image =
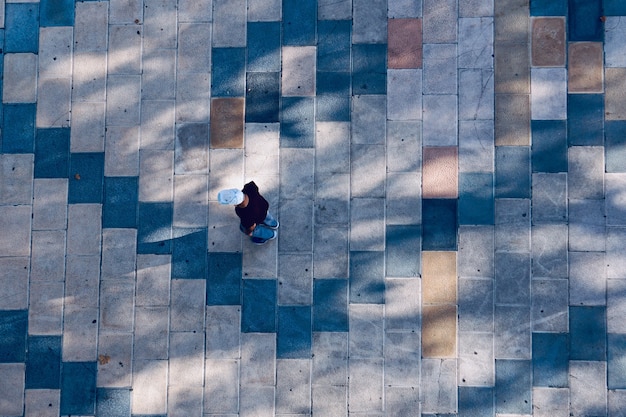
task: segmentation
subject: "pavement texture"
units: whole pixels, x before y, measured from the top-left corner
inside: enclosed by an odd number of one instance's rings
[[[0,154],[0,415],[8,417],[239,416],[561,417],[626,416],[626,4],[621,0],[202,0],[0,1],[2,96]],[[234,209],[217,203],[218,190],[242,186],[254,179],[281,224],[278,239],[258,247],[240,233]]]

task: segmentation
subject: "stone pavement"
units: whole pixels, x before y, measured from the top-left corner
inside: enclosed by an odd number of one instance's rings
[[[0,38],[3,44],[0,161],[0,416],[171,416],[410,416],[509,417],[626,416],[626,7],[623,0],[107,0],[0,0]],[[255,180],[281,222],[278,240],[254,246],[239,232],[234,210],[215,201],[220,188],[242,187],[249,180]]]

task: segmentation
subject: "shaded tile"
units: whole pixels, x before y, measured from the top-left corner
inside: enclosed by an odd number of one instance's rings
[[[313,271],[312,255],[309,253],[297,253],[293,254],[287,253],[279,253],[278,258],[277,274],[278,278],[278,303],[281,305],[311,305],[314,296]]]
[[[385,385],[390,386],[396,386],[417,387],[419,383],[420,359],[420,341],[421,335],[418,333],[396,333],[389,332],[385,334],[384,350],[385,360]]]
[[[456,386],[457,376],[457,360],[453,359],[425,359],[422,360],[422,374],[420,389],[422,396],[422,417],[438,415],[445,417],[450,417],[456,411],[457,397],[458,390]]]
[[[318,6],[318,19],[331,19],[335,20],[346,19],[350,19],[352,15],[352,0],[317,0]]]
[[[495,142],[496,146],[526,146],[530,145],[530,122],[531,118],[530,103],[530,96],[525,94],[496,94],[495,101]]]
[[[626,214],[625,203],[626,195],[623,193],[626,188],[626,174],[620,173],[609,173],[605,175],[606,179],[605,181],[606,207],[607,226],[622,226],[626,225]]]
[[[605,243],[606,236],[605,231],[606,218],[605,211],[605,200],[579,200],[569,199],[569,251],[605,251],[606,246]]]
[[[44,0],[40,2],[40,24],[42,27],[55,26],[73,26],[74,22],[74,11],[73,2],[70,0]]]
[[[421,315],[420,311],[421,303],[421,280],[418,278],[409,279],[405,278],[390,278],[385,280],[385,331],[404,331],[419,332],[421,321]]]
[[[379,95],[361,95],[352,97],[352,129],[351,144],[367,144],[371,145],[378,144],[382,144],[385,138],[386,126],[385,110],[386,106],[386,100],[385,96]]]
[[[495,366],[496,370],[495,401],[496,413],[507,414],[532,414],[531,389],[532,391],[531,380],[532,370],[531,361],[525,360],[510,360],[498,359]]]
[[[37,129],[35,137],[35,159],[34,174],[35,178],[68,178],[69,164],[70,128],[51,128],[49,129]]]
[[[529,0],[506,0],[504,1],[496,1],[493,3],[495,20],[495,41],[527,42],[529,35],[529,29],[530,25],[529,18]]]
[[[568,146],[601,146],[603,143],[603,126],[604,106],[603,95],[595,94],[568,94],[567,113]]]
[[[417,388],[413,387],[386,386],[384,394],[385,402],[385,410],[390,414],[408,416],[414,413],[419,413],[420,408],[419,391]]]
[[[138,210],[137,243],[137,253],[144,254],[167,254],[171,253],[173,203],[154,203],[140,202]]]
[[[494,154],[495,150],[494,135],[494,119],[490,120],[481,120],[459,121],[459,172],[493,172]]]
[[[523,359],[529,359],[531,356],[531,340],[530,305],[521,306],[501,305],[496,304],[494,314],[494,354],[496,358]],[[496,370],[496,379],[498,377]],[[495,383],[498,384],[498,379]]]
[[[452,0],[439,1],[435,0],[422,0],[423,18],[423,37],[424,43],[452,43],[457,41],[457,27],[458,5],[456,1]]]
[[[492,69],[494,65],[493,34],[494,21],[492,17],[463,17],[458,20],[459,28],[458,63],[459,68],[477,68]]]
[[[28,311],[24,310],[2,310],[0,314],[0,363],[25,362],[25,357],[27,342]]]
[[[530,93],[530,60],[528,43],[495,43],[495,71],[494,75],[495,79],[495,93],[518,94],[526,94]]]
[[[276,353],[277,357],[282,359],[289,358],[293,358],[310,359],[312,350],[311,315],[311,306],[279,306],[277,314],[277,349]]]
[[[608,411],[610,416],[615,417],[624,417],[626,414],[625,410],[626,410],[626,390],[612,390],[608,392]],[[626,14],[625,12],[621,14]]]
[[[340,72],[336,71],[332,72],[320,72],[318,71],[316,75],[316,95],[332,95],[340,97],[350,97],[350,72]]]
[[[458,386],[494,386],[494,365],[493,342],[493,333],[459,332],[459,340],[458,355],[459,357]]]
[[[569,388],[533,388],[533,401],[534,417],[566,417],[570,415],[569,408]]]
[[[312,308],[313,320],[313,331],[342,332],[348,331],[348,289],[347,287],[348,281],[344,279],[315,279],[313,289],[313,304]]]
[[[606,172],[609,173],[622,172],[626,172],[626,121],[606,121],[604,125],[604,135]]]
[[[458,98],[456,94],[433,94],[433,95],[423,95],[423,144],[426,146],[457,146],[458,142]]]
[[[388,225],[386,228],[385,238],[386,258],[385,264],[386,268],[386,277],[415,277],[419,276],[420,266],[420,259],[419,255],[421,247],[421,226],[417,225]]]
[[[28,52],[37,53],[39,44],[40,3],[10,3],[6,5],[4,16],[4,22],[5,34],[4,53],[21,52]]]
[[[568,41],[602,41],[602,34],[603,23],[601,19],[602,13],[602,1],[597,0],[593,1],[579,0],[569,0],[568,15]]]
[[[559,119],[561,120],[567,118],[567,71],[563,68],[533,68],[531,71],[531,82],[532,86],[531,103],[531,116],[533,120],[537,119],[546,120]]]
[[[492,278],[494,273],[493,266],[495,237],[494,233],[495,227],[490,225],[486,226],[459,226],[459,253],[458,264],[459,276],[466,277],[483,277]]]
[[[315,40],[317,17],[317,1],[311,1],[301,2],[297,0],[282,0],[282,13],[283,45],[313,45]]]
[[[351,101],[349,96],[344,96],[336,94],[318,94],[315,99],[316,104],[315,109],[315,116],[317,121],[324,122],[330,122],[334,121],[339,122],[350,122],[350,107]]]
[[[3,395],[3,400],[0,404],[0,411],[3,415],[18,416],[22,415],[24,408],[24,363],[0,363],[0,389]]]
[[[2,153],[33,153],[35,142],[35,126],[36,104],[4,104],[2,107],[3,114],[2,137]]]
[[[532,330],[538,332],[542,331],[549,332],[566,332],[568,329],[568,283],[566,279],[532,279]]]
[[[567,181],[566,173],[537,173],[532,175],[532,201],[533,215],[532,220],[534,224],[549,222],[564,222],[567,218],[567,195],[566,191]]]
[[[532,140],[532,145],[531,149],[532,155],[532,172],[567,172],[567,141],[566,120],[531,120]]]
[[[457,261],[456,252],[448,252],[424,251],[422,254],[422,300],[423,304],[457,304],[457,296],[456,292],[457,284]]]
[[[422,305],[422,358],[451,358],[455,357],[456,351],[456,324],[457,310],[456,305]]]
[[[382,303],[384,299],[384,252],[362,252],[350,251],[350,258],[349,274],[350,280],[350,292],[349,297],[351,303]]]
[[[379,145],[355,144],[351,146],[351,197],[358,197],[381,198],[385,196],[385,164],[386,160],[385,155],[385,146]]]
[[[626,4],[619,0],[603,0],[603,11],[606,16],[626,16]]]
[[[302,198],[291,200],[282,199],[280,204],[278,217],[281,223],[281,227],[280,238],[278,242],[279,251],[284,252],[311,252],[313,241],[313,226],[308,222],[302,223],[302,215],[307,216],[306,218],[313,219],[314,205],[312,199]]]
[[[69,186],[68,203],[102,203],[103,198],[104,166],[104,153],[72,153],[70,156],[70,165]]]
[[[280,74],[277,72],[247,72],[246,91],[245,116],[245,122],[266,123],[279,122],[279,100]]]
[[[0,172],[2,173],[0,177],[0,200],[2,204],[29,205],[33,204],[34,184],[33,178],[34,164],[34,159],[32,154],[0,154]]]
[[[348,387],[348,409],[357,412],[376,412],[381,413],[383,405],[383,393],[384,387],[383,381],[384,367],[382,358],[366,358],[362,359],[351,359],[349,363],[349,379],[351,382]]]
[[[246,53],[245,48],[213,48],[211,59],[211,93],[212,97],[243,97],[245,92],[245,65]]]
[[[459,224],[494,224],[494,212],[493,177],[493,173],[475,173],[465,172],[459,174]]]
[[[620,334],[608,334],[607,344],[608,352],[607,362],[608,380],[608,389],[622,389],[626,388],[626,335]]]
[[[238,98],[218,98],[211,101],[211,114],[209,138],[210,138],[210,147],[214,149],[235,148],[243,148],[244,126],[244,99]]]
[[[605,196],[603,192],[604,186],[604,155],[603,148],[598,146],[577,146],[568,148],[568,197],[582,199],[601,199]]]
[[[606,360],[606,308],[601,306],[594,307],[570,306],[569,313],[570,343],[570,360],[577,360],[602,361]]]
[[[493,401],[494,395],[494,387],[475,387],[463,386],[458,388],[458,417],[491,417],[495,414]]]
[[[567,0],[530,0],[530,10],[531,16],[567,16]]]
[[[34,103],[38,101],[37,92],[37,83],[42,87],[46,84],[47,79],[40,76],[38,78],[38,56],[31,53],[4,54],[3,73],[3,82],[2,101],[5,103]],[[39,95],[38,114],[39,121],[44,113],[43,99],[47,96],[44,94]],[[42,65],[41,72],[45,72],[45,65],[42,58]],[[46,91],[50,93],[50,86],[48,83]],[[69,104],[67,100],[63,100],[65,104]],[[68,99],[70,94],[63,98]],[[57,109],[62,107],[57,104]],[[39,127],[44,124],[38,123]]]
[[[550,223],[546,224],[537,224],[532,227],[532,269],[533,277],[567,278],[568,274],[568,238],[569,238],[567,225],[563,223],[559,224]]]
[[[395,70],[391,69],[387,71],[387,118],[389,121],[393,120],[401,121],[418,120],[422,118],[422,70],[418,69],[407,69]]]
[[[245,333],[258,332],[271,333],[276,331],[277,297],[276,280],[243,279],[242,304],[242,308],[241,331]]]
[[[409,225],[416,225],[421,223],[421,196],[419,192],[421,181],[421,174],[410,172],[398,172],[396,173],[390,172],[387,175],[386,192],[386,225],[400,224]]]
[[[576,361],[572,360],[570,363],[569,377],[570,397],[570,415],[594,415],[601,416],[606,415],[607,409],[607,401],[606,362],[602,361]]]
[[[490,68],[472,68],[459,70],[459,118],[461,126],[459,136],[464,137],[462,129],[463,121],[468,126],[471,122],[475,125],[485,124],[489,122],[493,129],[494,109],[494,77],[493,66]]]
[[[404,172],[419,171],[421,164],[421,153],[422,149],[421,142],[421,122],[417,121],[387,121],[386,143],[388,160],[387,163],[387,168],[389,172]]]
[[[601,93],[603,90],[604,70],[603,55],[603,44],[600,42],[573,42],[569,44],[568,57],[568,91],[571,93]]]
[[[28,339],[28,351],[26,357],[26,389],[60,389],[61,365],[61,336],[30,336]]]
[[[532,19],[532,37],[531,41],[532,47],[532,65],[545,67],[560,66],[565,66],[565,18],[549,18],[540,17]]]
[[[356,95],[359,94],[386,94],[386,68],[387,48],[387,44],[355,44],[352,48],[352,93]]]
[[[496,198],[530,198],[530,151],[529,147],[523,146],[501,146],[496,148],[496,159],[495,194]]]
[[[130,417],[131,413],[130,390],[126,388],[98,388],[96,392],[96,412],[98,416],[107,417]]]
[[[501,304],[507,304],[530,305],[530,273],[531,263],[530,254],[524,253],[497,252],[495,255],[495,302]]]
[[[422,188],[423,198],[456,198],[458,195],[458,147],[424,147],[423,150]]]
[[[348,231],[348,226],[335,226],[315,226],[313,239],[316,249],[313,254],[314,269],[314,278],[348,278],[348,253],[349,244]]]
[[[247,71],[254,72],[275,72],[280,71],[281,65],[280,34],[281,26],[279,21],[274,22],[247,22],[247,46],[246,50],[247,56]]]
[[[280,148],[292,147],[301,148],[314,146],[315,129],[314,106],[315,101],[313,97],[284,97],[282,100],[280,134]]]
[[[231,253],[210,252],[208,256],[207,299],[207,305],[241,305],[242,255],[238,253]]]
[[[417,68],[422,68],[422,19],[418,18],[409,19],[405,18],[403,19],[389,19],[387,24],[388,34],[388,51],[387,64],[388,68],[398,69]]]
[[[29,287],[30,261],[29,257],[2,257],[0,260],[0,310],[16,310],[29,308],[31,331],[33,333],[32,328],[38,324],[36,319],[38,313],[46,303],[40,301],[39,296],[38,287],[35,281]],[[48,306],[49,311],[53,310],[52,306]],[[52,293],[52,291],[45,293],[48,294]],[[58,293],[53,296],[54,299]]]
[[[282,51],[281,92],[282,96],[313,96],[315,92],[316,51],[315,46],[302,46],[298,47],[292,46],[283,46]]]
[[[458,65],[457,48],[455,44],[425,44],[423,48],[424,49],[423,76],[423,90],[424,94],[457,94],[458,90],[458,76],[457,69]]]
[[[349,358],[379,358],[383,356],[384,334],[384,312],[382,304],[350,304],[349,309],[349,325],[350,331],[349,342]]]
[[[533,333],[532,340],[532,346],[533,386],[538,387],[568,387],[569,346],[569,335],[566,333]]]
[[[350,71],[350,64],[351,58],[350,53],[352,24],[350,20],[318,20],[317,25],[317,71]]]
[[[451,199],[423,199],[422,204],[422,250],[456,250],[457,246],[456,232],[457,228],[457,200]]]
[[[108,228],[135,228],[137,224],[138,196],[138,177],[104,177],[104,198],[102,211],[103,219],[103,227]]]
[[[207,228],[186,229],[180,228],[173,228],[172,257],[172,266],[171,273],[172,279],[176,278],[197,279],[206,279],[207,275]]]
[[[606,120],[626,120],[626,68],[606,68],[605,71],[605,112]]]
[[[96,382],[97,366],[96,362],[64,362],[62,366],[61,387],[61,404],[60,409],[62,415],[92,415],[95,413],[96,397]]]

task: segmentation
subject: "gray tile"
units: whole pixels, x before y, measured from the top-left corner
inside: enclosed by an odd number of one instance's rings
[[[134,347],[134,360],[149,360],[168,359],[169,323],[169,307],[142,307],[138,306],[135,310]]]
[[[132,412],[136,414],[166,414],[167,394],[167,379],[168,361],[141,361],[134,361],[133,366]]]
[[[480,120],[494,120],[494,74],[493,69],[462,69],[458,71],[459,83],[459,120],[471,121]]]
[[[458,64],[457,59],[457,44],[427,44],[426,42],[423,46],[423,80],[424,78],[423,91],[424,94],[457,94],[457,68]]]
[[[4,86],[2,98],[3,103],[35,103],[37,100],[37,55],[30,53],[14,53],[4,55],[4,61],[3,65],[4,71],[4,79],[6,79]]]
[[[442,1],[432,0],[422,0],[423,6],[423,21],[424,19],[423,35],[424,43],[434,43],[457,42],[457,26],[458,6],[456,0],[446,0]]]
[[[281,230],[279,240],[279,251],[284,252],[309,252],[312,250],[313,232],[312,221],[314,201],[307,199],[298,199],[296,200],[282,200],[278,211],[281,224]]]
[[[109,229],[107,228],[102,230],[102,248],[101,277],[103,280],[108,279],[119,279],[134,283],[137,258],[136,252],[137,232],[135,229]]]
[[[280,194],[283,199],[288,199],[305,198],[310,199],[314,197],[314,179],[315,157],[315,151],[310,148],[283,148],[280,152]]]
[[[534,416],[539,417],[567,417],[570,415],[569,408],[569,389],[565,388],[539,388],[535,387],[532,394],[533,400]]]
[[[29,309],[29,290],[31,294],[36,288],[29,287],[29,272],[30,266],[28,257],[0,257],[0,310],[24,310]],[[35,308],[41,310],[43,306],[38,306],[33,298],[34,293],[30,295],[31,300],[30,309]],[[62,303],[56,302],[52,302],[50,308],[55,304],[59,305]]]
[[[170,100],[175,98],[176,94],[176,50],[172,49],[154,49],[156,50],[144,51],[142,62],[142,100]]]
[[[313,268],[312,255],[309,253],[301,254],[279,253],[278,258],[278,303],[281,305],[312,305],[313,290],[312,288],[313,276]]]
[[[312,413],[315,415],[348,415],[347,402],[347,385],[329,386],[331,385],[314,385],[312,389]]]
[[[247,176],[252,178],[263,175],[279,176],[279,133],[280,125],[277,123],[246,123],[245,128],[245,153],[244,158],[245,172]]]
[[[2,403],[0,403],[0,412],[5,415],[21,415],[24,407],[24,389],[23,389],[25,381],[25,364],[19,363],[2,363],[0,366],[0,389],[2,390],[4,399]]]
[[[204,175],[174,175],[174,182],[173,227],[180,227],[189,228],[198,227],[206,227],[208,223],[208,176]]]
[[[31,216],[32,210],[31,206],[10,206],[0,206],[0,252],[5,256],[30,256],[31,227]]]
[[[424,113],[423,120],[423,146],[456,146],[458,141],[457,134],[458,114],[457,104],[458,100],[456,95],[425,95],[423,98],[423,109]]]
[[[496,17],[495,36],[496,41],[526,42],[529,35],[529,0],[506,0],[504,1],[494,1],[494,16]]]
[[[132,365],[133,337],[132,333],[99,335],[98,344],[98,358],[104,358],[98,362],[97,387],[116,387],[120,388],[127,387],[132,385]]]
[[[532,282],[532,332],[555,332],[566,333],[568,330],[568,308],[569,304],[568,293],[568,280],[564,279],[533,279]]]
[[[98,308],[69,306],[64,307],[63,327],[62,361],[67,362],[95,362],[97,356]]]
[[[236,413],[238,409],[239,392],[238,379],[239,361],[234,359],[224,360],[210,359],[205,362],[205,381],[204,392],[205,398],[210,398],[212,401],[204,401],[203,413],[223,413],[224,416],[230,413]]]
[[[270,417],[275,415],[275,387],[271,386],[249,386],[247,387],[241,387],[239,394],[239,416],[244,417]]]
[[[530,200],[526,199],[496,199],[495,206],[495,245],[496,251],[507,251],[526,252],[530,250],[530,234],[531,230],[530,223],[531,212],[530,211]]]
[[[386,196],[386,221],[387,225],[415,225],[421,223],[421,197],[420,193],[421,185],[421,174],[411,172],[391,173],[387,173]]]
[[[128,127],[119,127],[111,126],[106,129],[105,144],[105,166],[104,168],[105,176],[111,177],[118,176],[139,176],[139,155],[140,139],[138,126]]]
[[[213,18],[213,9],[211,0],[181,0],[178,4],[178,18],[179,22],[210,22]]]
[[[564,68],[531,68],[531,116],[533,120],[562,120],[567,119],[567,70]]]
[[[384,197],[385,170],[385,147],[380,145],[370,145],[356,144],[351,146],[351,187],[352,197]]]
[[[624,315],[626,312],[626,280],[622,279],[607,279],[607,331],[610,333],[618,333],[622,334],[626,332],[626,324],[623,319]]]
[[[626,390],[610,390],[608,393],[608,415],[612,417],[622,417],[626,416]]]
[[[493,342],[494,338],[493,333],[460,332],[458,336],[459,342],[458,384],[461,386],[487,386],[492,387],[495,383],[495,372],[494,365],[495,363]]]
[[[564,222],[567,218],[567,194],[566,190],[567,184],[567,174],[563,173],[534,173],[532,176],[532,218],[533,224],[544,222]]]
[[[576,199],[601,199],[604,195],[604,154],[603,147],[590,147],[577,146],[568,148],[568,197]]]
[[[348,259],[349,235],[347,226],[324,226],[316,226],[314,231],[313,272],[315,278],[348,278]]]
[[[106,106],[106,102],[72,102],[72,125],[70,137],[70,152],[100,152],[104,151],[105,137],[105,128]]]
[[[494,226],[461,226],[459,229],[459,249],[457,265],[459,276],[470,277],[493,277],[494,273]]]
[[[67,255],[66,260],[65,291],[65,307],[70,306],[90,308],[96,308],[98,305],[99,298],[100,258],[98,255],[86,256]]]
[[[141,306],[159,305],[164,306],[169,305],[170,291],[171,258],[170,255],[154,255],[149,254],[145,255],[137,255],[136,290],[136,305]]]
[[[144,50],[148,49],[167,48],[176,48],[177,44],[177,2],[173,0],[144,0],[143,41]]]
[[[352,97],[352,103],[351,118],[352,122],[351,143],[356,144],[379,145],[384,144],[386,129],[386,107],[387,103],[384,95],[361,95]]]
[[[317,48],[314,46],[283,46],[282,51],[281,91],[282,96],[311,96],[315,95],[316,87],[316,62]]]
[[[592,415],[603,416],[607,415],[607,408],[606,362],[596,361],[570,361],[569,367],[570,407],[570,415]]]
[[[315,168],[316,172],[350,172],[350,123],[342,122],[316,122],[316,136],[315,149],[316,153],[315,164]]]
[[[187,122],[208,123],[210,116],[211,77],[209,72],[185,73],[177,71],[176,90],[175,116],[176,122]]]
[[[338,332],[315,332],[313,335],[313,348],[312,371],[311,379],[314,386],[346,386],[348,382],[348,333]]]
[[[191,123],[187,124],[177,124],[174,158],[174,170],[175,174],[207,174],[209,161],[208,149],[209,139],[209,129],[207,124],[203,123]]]
[[[387,98],[386,102],[387,110],[387,119],[401,121],[420,120],[422,117],[422,69],[387,69]]]
[[[67,77],[72,73],[72,51],[73,29],[64,25],[63,27],[42,27],[40,30],[40,37],[38,57],[39,72],[39,76],[44,78]]]
[[[316,177],[315,184],[315,218],[316,224],[348,224],[350,211],[350,176],[347,174],[340,174],[336,173],[332,174],[319,173]]]
[[[353,43],[385,43],[387,40],[387,5],[385,1],[379,0],[353,0],[352,4],[353,32]]]
[[[208,167],[210,167],[208,188],[209,196],[209,201],[216,201],[219,191],[223,189],[236,188],[243,187],[242,174],[244,166],[244,149],[211,149],[210,151],[204,150],[195,154],[205,156],[208,152]],[[267,197],[270,202],[272,200],[268,194],[268,188],[278,187],[278,183],[273,183],[262,181],[259,177],[255,182],[259,186],[261,194]],[[265,180],[275,179],[272,177],[265,177]],[[229,209],[234,212],[232,205]]]
[[[419,389],[416,387],[391,387],[387,386],[385,389],[385,408],[387,415],[392,416],[415,417],[421,416],[421,405],[419,399]]]
[[[387,332],[385,335],[384,350],[385,362],[385,371],[384,382],[385,386],[392,386],[415,387],[419,387],[420,361],[421,357],[420,352],[420,346],[421,342],[419,333],[396,333]]]
[[[180,385],[188,387],[195,387],[202,386],[204,381],[204,337],[203,332],[170,332],[169,359],[169,385]]]
[[[385,249],[385,233],[384,210],[385,199],[379,198],[354,198],[351,203],[350,210],[350,223],[351,227],[350,238],[350,250],[355,251],[380,251]]]
[[[133,329],[134,303],[134,297],[135,285],[133,281],[107,280],[100,283],[100,299],[99,310],[100,314],[99,321],[99,330],[100,334],[109,333],[130,333]]]
[[[531,231],[532,235],[532,273],[535,278],[543,277],[552,278],[566,278],[568,273],[568,260],[567,255],[568,229],[566,224],[539,224],[532,227]]]
[[[34,180],[33,193],[33,217],[32,224],[33,230],[46,230],[65,229],[67,226],[67,211],[68,183],[68,179],[38,179]]]
[[[570,286],[569,291],[570,301],[570,305],[606,305],[606,268],[605,253],[601,252],[569,252],[569,280]]]
[[[133,25],[116,24],[110,24],[109,28],[108,61],[108,65],[107,70],[108,74],[141,74],[141,36],[137,32],[137,28]],[[113,7],[111,7],[110,14],[110,19],[111,23],[113,19]],[[140,4],[140,13],[143,14],[140,2],[133,1]],[[115,2],[112,4],[118,4],[122,2]]]
[[[389,278],[385,280],[385,331],[404,331],[419,332],[421,328],[421,279],[415,278]]]
[[[203,387],[199,386],[170,385],[168,388],[168,416],[175,417],[185,417],[195,413],[202,408]]]
[[[279,21],[281,17],[282,4],[282,0],[249,0],[248,3],[247,17],[249,21]]]
[[[499,359],[530,359],[531,353],[530,306],[513,306],[495,305],[495,357]]]
[[[276,360],[276,335],[271,333],[241,333],[241,358],[240,383],[242,387],[249,386],[261,386],[274,385],[276,382],[275,372]]]
[[[70,78],[46,78],[40,77],[38,81],[37,92],[38,97],[37,104],[36,125],[41,128],[60,127],[69,127],[70,123],[71,91],[71,85],[72,83]]]
[[[109,9],[109,3],[93,2],[84,2],[76,6],[75,15],[74,43],[76,51],[102,51],[107,49],[107,41]]]
[[[383,409],[383,359],[369,358],[371,359],[350,359],[349,364],[349,378],[351,382],[348,388],[348,409],[354,412],[382,413]]]
[[[102,206],[98,204],[70,204],[68,208],[67,248],[67,254],[78,255],[99,255],[101,250],[101,220]]]
[[[493,302],[494,282],[492,279],[475,279],[460,277],[458,285],[458,325],[459,331],[476,332],[493,332],[494,328],[494,306]]]
[[[171,308],[170,331],[191,331],[202,332],[204,328],[204,314],[206,299],[206,283],[204,280],[192,279],[173,279],[171,282]]]
[[[626,197],[623,195],[626,190],[626,174],[619,174],[611,173],[605,175],[606,195],[606,224],[609,226],[622,226],[626,225],[626,210],[624,206],[626,203]]]
[[[606,221],[604,200],[579,200],[569,199],[569,251],[605,251],[606,245],[605,225]]]
[[[530,280],[531,258],[529,253],[511,253],[501,252],[495,254],[495,302],[499,304],[505,304],[530,305]]]
[[[349,304],[349,326],[350,330],[349,347],[349,352],[350,358],[378,358],[383,357],[384,321],[384,309],[382,304]]]
[[[607,235],[606,245],[607,267],[607,278],[626,278],[626,254],[623,250],[626,244],[626,229],[617,227],[609,227],[606,229]]]
[[[213,6],[213,46],[220,47],[237,47],[246,45],[246,4],[245,0],[215,0]]]
[[[419,171],[421,168],[421,157],[422,153],[421,138],[421,122],[417,121],[393,121],[389,120],[387,123],[386,142],[387,154],[387,170],[390,172],[404,172]]]
[[[276,393],[276,413],[310,415],[311,411],[311,380],[310,361],[305,359],[283,359],[277,360],[276,367],[277,378]]]
[[[52,417],[60,415],[60,391],[55,389],[38,389],[36,390],[26,390],[24,393],[24,409],[25,415],[37,415],[43,417]]]
[[[459,172],[494,172],[494,157],[495,153],[494,138],[494,124],[493,120],[475,120],[465,121],[461,120],[459,123]],[[465,102],[460,97],[460,106]]]
[[[42,281],[50,282],[59,281],[63,281],[65,276],[65,261],[64,256],[66,245],[66,233],[63,229],[53,231],[32,231],[32,237],[31,250],[32,258],[30,266],[31,270],[31,282]]]
[[[422,377],[421,381],[422,403],[422,413],[454,413],[456,409],[457,399],[457,389],[456,385],[457,377],[457,359],[422,359]]]
[[[396,0],[388,3],[388,18],[412,18],[421,17],[422,13],[422,0]]]
[[[421,266],[420,252],[422,240],[421,239],[421,225],[390,225],[386,227],[385,236],[386,259],[385,264],[386,269],[385,274],[386,277],[416,277],[420,275]]]
[[[205,342],[206,348],[206,357],[209,359],[236,359],[240,358],[240,331],[241,311],[240,306],[206,306],[206,338]]]
[[[72,77],[73,81],[72,100],[72,107],[79,101],[95,101],[104,102],[106,95],[106,64],[107,56],[106,51],[80,51],[77,45],[73,55],[73,70]]]
[[[38,335],[61,335],[63,330],[63,308],[64,286],[63,282],[32,282],[28,290],[30,303],[28,310],[29,316],[29,334]],[[9,297],[7,303],[12,301]]]
[[[107,78],[107,96],[106,119],[107,125],[130,126],[137,126],[140,122],[141,75],[109,75]]]
[[[493,52],[493,33],[494,19],[491,17],[460,17],[458,21],[459,38],[458,51],[459,58],[458,63],[459,68],[483,68],[490,69],[494,67]]]

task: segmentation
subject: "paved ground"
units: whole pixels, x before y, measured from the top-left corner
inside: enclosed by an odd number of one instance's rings
[[[2,127],[0,169],[0,416],[346,416],[626,416],[626,4],[621,0],[143,0],[2,2]],[[239,187],[253,179],[282,223],[277,241],[255,247],[239,231],[234,211],[215,202],[219,189]]]

